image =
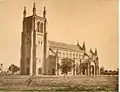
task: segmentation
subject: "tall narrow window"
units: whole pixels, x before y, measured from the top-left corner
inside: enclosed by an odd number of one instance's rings
[[[27,37],[27,44],[28,46],[30,42],[30,38],[28,37]]]
[[[43,33],[43,22],[41,22],[40,28],[40,32]]]
[[[37,31],[40,32],[40,22],[38,22],[37,25]]]
[[[76,58],[78,58],[78,53],[76,53]]]
[[[42,72],[42,68],[39,68],[38,70],[38,74],[41,74]]]
[[[27,57],[26,62],[27,67],[29,67],[30,63],[30,59],[28,58]]]
[[[27,23],[27,33],[29,33],[29,23]]]
[[[32,27],[31,23],[28,22],[27,25],[27,33],[29,33],[31,29],[31,25]]]
[[[55,75],[55,70],[56,69],[52,68],[52,75]]]

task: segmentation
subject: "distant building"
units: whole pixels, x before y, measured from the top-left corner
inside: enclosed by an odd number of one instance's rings
[[[23,16],[24,14],[23,21],[23,29],[21,37],[21,59],[20,63],[21,73],[23,75],[61,75],[61,71],[59,70],[57,70],[57,64],[61,62],[61,59],[65,58],[69,58],[73,60],[75,64],[75,68],[70,72],[69,71],[69,75],[98,75],[99,73],[99,65],[97,53],[97,49],[96,48],[94,53],[90,48],[90,51],[86,51],[86,47],[84,42],[82,46],[80,46],[78,42],[76,45],[67,44],[58,42],[50,41],[47,39],[46,24],[47,21],[46,16],[46,10],[44,6],[43,16],[41,17],[36,14],[36,9],[35,4],[34,2],[33,9],[33,15],[31,16],[26,16],[26,6],[24,9]]]

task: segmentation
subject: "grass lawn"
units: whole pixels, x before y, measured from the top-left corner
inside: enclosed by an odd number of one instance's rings
[[[23,91],[28,92],[38,92],[43,91],[41,92],[46,91],[67,91],[71,92],[82,91],[86,91],[97,92],[95,91],[100,92],[102,92],[100,91],[104,92],[108,91],[106,92],[110,91],[108,92],[113,92],[118,91],[118,89],[114,89],[103,87],[104,88],[96,87],[38,87],[40,88],[36,87],[25,87],[23,88],[0,88],[0,92],[2,91],[3,92],[12,92],[10,91],[15,92],[25,92]]]

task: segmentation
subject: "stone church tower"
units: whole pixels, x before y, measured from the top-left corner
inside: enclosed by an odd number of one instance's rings
[[[43,17],[37,16],[36,11],[35,2],[33,5],[33,12],[32,16],[26,16],[27,12],[26,11],[26,7],[24,7],[23,18],[23,30],[21,36],[21,63],[20,61],[21,73],[23,75],[35,75],[46,74],[46,66],[45,68],[46,62],[46,51],[47,41],[46,24],[46,11],[44,6]]]

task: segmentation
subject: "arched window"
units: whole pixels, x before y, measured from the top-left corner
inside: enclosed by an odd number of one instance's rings
[[[40,32],[40,22],[38,22],[37,25],[37,31]]]
[[[78,58],[78,53],[76,53],[76,58]]]
[[[56,69],[52,68],[52,75],[55,75],[55,70]]]
[[[42,68],[39,68],[38,70],[38,74],[42,74]]]
[[[30,43],[30,39],[28,35],[26,42],[27,42],[27,45],[31,44]]]
[[[28,57],[26,60],[26,66],[27,64],[26,70],[26,74],[29,75],[30,71],[30,59]]]
[[[31,23],[28,22],[27,25],[27,33],[29,33],[31,29],[31,25],[32,27]]]
[[[28,57],[26,61],[27,65],[31,64],[30,63],[30,59]]]
[[[41,22],[40,27],[40,32],[43,33],[43,22]]]

